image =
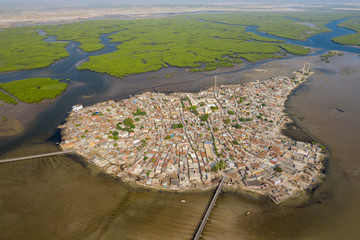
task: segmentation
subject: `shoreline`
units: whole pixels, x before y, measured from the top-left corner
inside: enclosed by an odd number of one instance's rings
[[[72,22],[91,20],[102,18],[111,18],[115,17],[140,19],[145,18],[156,18],[163,17],[168,15],[204,12],[232,12],[236,11],[243,12],[261,12],[259,11],[268,12],[274,11],[291,12],[301,12],[305,10],[299,9],[298,6],[294,7],[290,4],[289,5],[273,6],[267,7],[259,6],[245,7],[243,4],[235,7],[226,7],[213,5],[209,7],[209,5],[204,6],[190,7],[186,5],[182,6],[166,7],[148,6],[148,8],[131,7],[121,8],[98,8],[90,9],[74,8],[70,13],[67,9],[51,10],[46,10],[40,9],[41,13],[39,15],[39,10],[28,10],[17,12],[17,14],[11,13],[6,13],[0,14],[0,28],[14,27],[18,27],[30,25],[57,24],[62,24]]]
[[[165,164],[164,166],[166,167],[167,163],[163,163],[163,160],[160,160],[160,162],[158,162],[159,160],[155,160],[155,157],[151,157],[155,155],[151,155],[150,158],[152,158],[154,163],[156,165],[155,168],[150,168],[147,169],[153,169],[154,173],[153,174],[151,170],[137,170],[137,168],[132,167],[132,164],[129,164],[129,166],[126,165],[121,165],[124,164],[125,162],[129,162],[126,160],[124,163],[123,161],[120,161],[120,165],[114,164],[113,160],[110,160],[110,158],[106,157],[107,161],[111,161],[112,163],[109,166],[105,160],[101,160],[102,159],[101,154],[99,153],[99,151],[102,151],[101,148],[97,148],[97,154],[89,156],[89,153],[94,150],[89,150],[86,144],[88,137],[85,137],[85,135],[82,135],[81,138],[84,138],[84,140],[80,140],[80,134],[84,134],[88,132],[88,129],[91,134],[94,134],[91,132],[96,131],[93,128],[88,128],[85,123],[85,126],[79,128],[86,129],[85,133],[80,133],[76,129],[77,128],[66,126],[70,124],[73,124],[74,120],[78,117],[75,117],[71,115],[75,115],[76,116],[76,112],[73,111],[67,119],[67,122],[64,125],[61,126],[61,128],[66,128],[64,130],[62,130],[62,139],[61,147],[64,150],[75,150],[77,153],[83,156],[87,161],[98,166],[98,167],[102,168],[107,167],[111,167],[109,169],[106,170],[104,169],[106,173],[113,174],[119,177],[125,182],[131,182],[139,185],[142,185],[143,187],[149,187],[161,190],[164,188],[167,189],[175,190],[175,191],[186,191],[190,189],[211,189],[217,186],[212,182],[221,175],[215,173],[215,174],[211,173],[210,169],[202,172],[204,170],[204,167],[208,168],[210,165],[208,165],[205,162],[201,163],[201,157],[199,158],[198,154],[196,153],[196,151],[194,152],[191,150],[191,148],[194,149],[193,144],[197,145],[193,142],[190,139],[195,138],[190,136],[190,138],[186,132],[187,131],[191,133],[191,130],[186,130],[186,124],[183,122],[185,124],[185,133],[183,132],[182,135],[187,136],[184,138],[189,139],[190,142],[190,149],[186,151],[190,151],[189,156],[191,155],[192,157],[191,159],[186,160],[187,162],[194,162],[195,165],[198,164],[200,168],[199,169],[203,169],[200,172],[198,172],[200,178],[195,177],[197,175],[195,174],[197,171],[195,167],[192,171],[194,171],[194,178],[189,182],[189,184],[185,184],[188,181],[186,175],[178,175],[185,177],[184,180],[185,182],[181,185],[182,187],[177,187],[178,184],[181,184],[182,178],[181,177],[178,179],[176,177],[174,177],[175,175],[172,174],[173,177],[170,178],[170,174],[168,180],[163,180],[159,183],[156,177],[157,175],[166,170],[161,170],[161,167],[159,168],[160,165],[157,164]],[[270,186],[270,185],[258,185],[255,187],[255,192],[261,191],[266,195],[271,196],[271,198],[275,203],[279,203],[288,198],[294,194],[300,191],[296,190],[295,192],[286,197],[282,193],[279,192],[279,194],[271,194],[268,192],[266,193],[266,189],[271,189],[274,187]],[[158,95],[151,94],[150,93],[144,93],[127,100],[122,100],[120,102],[116,103],[112,101],[108,102],[108,104],[105,103],[100,103],[93,106],[90,106],[83,109],[83,110],[79,110],[81,112],[79,116],[81,120],[82,118],[87,118],[85,115],[82,114],[86,111],[85,109],[94,109],[95,106],[95,110],[97,105],[105,105],[114,106],[113,104],[122,105],[122,102],[130,100],[131,101],[137,102],[131,99],[143,99],[145,97],[146,100],[148,95],[152,98]],[[236,183],[236,185],[242,185],[244,188],[250,188],[248,186],[250,180],[251,182],[255,182],[251,184],[253,184],[258,181],[256,177],[254,179],[251,180],[251,178],[249,180],[246,180],[246,172],[249,171],[248,167],[245,168],[248,170],[243,170],[244,172],[241,172],[242,167],[239,168],[239,165],[236,165],[240,174],[240,177],[234,177],[227,180],[231,182],[234,180],[239,182]],[[100,143],[103,146],[106,147],[106,149],[114,149],[106,143],[106,139],[110,139],[111,130],[109,134],[109,138],[103,138],[104,140],[98,141],[96,145],[96,139],[94,143],[90,143],[90,146],[100,146]],[[202,157],[207,156],[205,158],[208,163],[208,159],[213,159],[215,155],[213,155],[214,152],[211,153],[211,150],[207,149],[206,154],[205,154],[205,150],[203,151],[201,155]],[[294,79],[298,79],[300,81],[305,81],[311,74],[303,74],[299,75],[300,73],[298,72],[296,74],[296,77]],[[74,139],[74,142],[69,141],[70,138],[73,138],[66,135],[69,134],[69,131],[67,130],[70,127],[72,133],[77,131],[78,133],[75,133],[76,135],[79,135],[77,140]],[[282,113],[283,112],[284,117],[286,118],[285,122],[294,122],[288,116],[285,116],[286,114],[284,113],[285,107],[284,104],[280,108]],[[136,160],[136,164],[140,164],[141,162],[145,162],[148,157],[145,152],[144,160],[139,159],[139,160]],[[121,146],[127,146],[127,145],[123,145],[123,143],[121,142],[121,138],[125,137],[126,139],[128,134],[125,135],[121,133],[119,145]],[[178,93],[170,94],[170,95],[159,94],[167,98],[179,95]],[[234,170],[229,169],[227,167],[225,168],[225,172],[227,172],[236,175],[236,172],[234,172]],[[97,116],[100,112],[101,117],[103,114],[99,109],[99,112],[94,112],[92,113],[92,116],[95,116],[97,120]],[[284,125],[284,122],[281,122],[281,124],[277,127],[277,129],[283,129]],[[287,100],[288,97],[295,88],[292,89],[288,94],[286,95],[285,102]],[[216,161],[212,160],[212,164],[221,162],[220,159],[216,160]],[[307,73],[308,70],[306,70],[305,65],[302,71],[299,72]],[[77,147],[73,147],[80,143],[80,142],[84,142],[81,145],[79,145],[80,149],[77,149]],[[111,142],[113,142],[114,147],[116,148],[118,144],[116,141],[115,142],[111,140]],[[170,162],[169,165],[173,160],[167,158],[166,155],[163,154],[163,157],[169,160]],[[228,164],[230,164],[231,167],[233,163],[227,158],[228,160],[224,160],[227,161]],[[209,92],[211,89],[206,90],[199,93],[200,95],[205,92]],[[141,140],[143,141],[143,147],[146,146],[146,142],[147,140]],[[78,123],[76,124],[78,126],[82,125],[81,121],[76,121]],[[158,182],[157,184],[152,184],[152,181]],[[190,94],[181,94],[189,96],[191,99]],[[157,140],[163,142],[163,140],[159,140],[164,137],[164,136]],[[278,77],[279,79],[284,79],[285,77]],[[182,166],[181,163],[182,160],[180,160],[179,166]],[[111,112],[112,110],[108,108],[107,111]],[[186,114],[185,112],[180,113],[180,115]],[[242,179],[241,181],[235,180],[239,178]],[[134,142],[140,142],[140,140],[135,140]],[[307,187],[301,187],[301,189],[306,189]],[[286,174],[287,178],[291,176]],[[277,183],[273,183],[274,186],[277,185]],[[230,86],[230,88],[233,87],[233,88],[237,86]],[[117,138],[115,140],[117,140],[118,138],[116,134],[116,137],[113,138]],[[147,164],[149,167],[150,165],[154,165],[152,163],[149,165]],[[297,84],[296,87],[298,87],[300,84]],[[121,129],[118,124],[118,129]],[[288,188],[290,188],[291,185],[288,185]],[[139,178],[141,172],[141,176],[144,176]],[[204,182],[205,180],[206,184],[200,182]],[[159,155],[161,154],[161,150],[160,150]],[[177,145],[181,143],[175,143]],[[120,171],[120,165],[122,166]],[[216,105],[220,107],[221,105]],[[212,135],[217,133],[212,133]],[[215,154],[217,150],[215,149]],[[170,172],[173,172],[174,170],[172,170]],[[232,134],[229,131],[230,135]],[[135,174],[132,174],[133,171]],[[136,121],[140,121],[140,119]],[[134,136],[136,136],[136,132]],[[96,138],[101,139],[99,137]],[[94,140],[90,140],[90,141],[94,141]],[[165,147],[167,143],[165,143]],[[226,175],[230,175],[226,173]],[[318,174],[316,174],[316,176],[318,176]],[[285,176],[285,175],[281,175],[281,176]],[[285,180],[281,180],[281,181],[285,181]],[[277,187],[275,187],[275,189],[277,189]],[[256,189],[258,188],[261,190]],[[222,89],[222,87],[219,88]],[[223,88],[226,89],[226,87]],[[129,134],[129,137],[131,132]],[[78,141],[81,141],[78,143]],[[202,151],[201,148],[200,151]],[[137,159],[140,157],[137,157]],[[215,159],[217,159],[216,156]],[[245,165],[241,164],[243,166]],[[165,177],[165,175],[162,176]],[[196,95],[196,94],[191,95]],[[174,100],[169,101],[174,101]],[[170,139],[171,137],[168,138]],[[243,85],[241,85],[243,87]],[[181,142],[183,142],[183,140]],[[132,160],[130,162],[132,162]],[[176,160],[174,160],[176,162]]]
[[[222,192],[227,193],[231,193],[238,194],[243,197],[248,198],[259,200],[264,199],[269,199],[277,205],[288,206],[297,206],[305,204],[308,204],[309,198],[313,191],[323,184],[324,180],[325,179],[321,179],[321,181],[318,181],[308,188],[304,190],[298,192],[293,196],[281,202],[276,202],[267,195],[260,191],[254,189],[246,188],[226,182],[222,188]],[[89,166],[96,169],[97,174],[99,174],[99,177],[112,178],[119,181],[123,184],[130,186],[130,190],[150,192],[171,193],[176,194],[183,193],[188,194],[195,193],[199,193],[216,190],[217,184],[210,186],[201,188],[177,189],[172,189],[160,188],[147,185],[138,184],[115,175],[106,173],[98,166],[90,163],[87,158],[79,154],[73,153],[72,161],[78,162],[82,165],[88,168]],[[325,160],[329,157],[327,152],[323,159]],[[220,182],[220,177],[217,181]]]
[[[0,140],[1,146],[0,152],[3,152],[4,148],[7,144],[6,142],[11,141],[22,141],[20,137],[27,135],[28,131],[31,131],[32,126],[36,123],[36,119],[43,115],[47,111],[52,108],[55,104],[59,102],[73,92],[77,88],[81,87],[83,83],[76,83],[72,82],[68,83],[67,87],[63,93],[53,99],[45,99],[38,103],[27,103],[20,101],[16,104],[3,103],[0,107],[1,110],[4,110],[3,116],[9,118],[14,119],[19,122],[22,126],[22,131],[12,135],[0,136]],[[7,148],[12,148],[12,144]]]

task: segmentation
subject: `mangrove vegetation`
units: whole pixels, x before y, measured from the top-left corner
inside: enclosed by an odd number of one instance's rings
[[[6,72],[39,68],[46,67],[50,65],[56,61],[68,56],[68,53],[65,49],[67,43],[49,43],[42,40],[47,37],[39,35],[37,29],[30,27],[25,27],[21,28],[7,28],[0,31],[0,53],[0,72]]]
[[[338,25],[338,26],[347,28],[355,31],[357,33],[342,36],[336,37],[331,40],[333,41],[340,44],[353,45],[360,45],[360,19],[358,18],[354,18],[356,19],[350,19],[343,22]]]
[[[105,48],[100,39],[103,34],[110,34],[111,41],[119,44],[115,52],[90,57],[88,62],[83,63],[79,68],[108,74],[118,77],[158,70],[169,66],[189,68],[192,72],[205,71],[210,71],[220,67],[230,67],[243,61],[255,62],[261,60],[271,58],[281,58],[287,54],[304,55],[309,54],[309,49],[299,46],[291,45],[275,39],[261,36],[247,31],[247,26],[258,26],[258,30],[277,36],[292,39],[304,40],[313,35],[330,31],[325,24],[332,20],[355,17],[359,17],[359,12],[354,11],[340,12],[275,12],[263,13],[256,12],[222,13],[206,13],[181,15],[163,18],[127,20],[123,19],[111,19],[75,22],[66,24],[34,26],[17,28],[6,28],[0,32],[0,46],[7,46],[0,49],[0,72],[6,72],[46,67],[60,59],[69,55],[65,48],[68,43],[60,42],[48,42],[44,41],[45,36],[39,34],[40,29],[48,35],[57,36],[57,40],[70,41],[80,42],[79,48],[90,53]],[[334,41],[344,44],[360,44],[358,33],[334,38]],[[351,19],[340,24],[341,26],[353,29],[358,32],[359,28],[358,20]]]
[[[0,83],[0,89],[10,94],[19,100],[28,103],[38,103],[45,99],[51,99],[55,98],[63,92],[67,88],[67,84],[62,82],[58,79],[44,78],[29,78],[31,79],[26,79],[14,81],[6,83]],[[0,97],[4,102],[16,104],[18,102],[7,94],[1,91]],[[5,94],[5,96],[2,95]]]
[[[295,46],[247,32],[245,26],[226,25],[210,22],[201,21],[184,16],[177,16],[159,19],[145,19],[133,21],[125,20],[117,25],[123,26],[121,31],[110,35],[112,42],[122,42],[116,47],[120,50],[107,54],[90,57],[89,61],[82,64],[78,69],[86,69],[102,73],[106,73],[118,77],[123,77],[127,75],[152,71],[155,71],[167,66],[182,67],[190,68],[190,71],[207,71],[214,70],[219,67],[231,67],[233,64],[242,62],[243,59],[253,62],[269,58],[279,58],[288,53],[302,55],[308,54],[309,49],[299,46]]]

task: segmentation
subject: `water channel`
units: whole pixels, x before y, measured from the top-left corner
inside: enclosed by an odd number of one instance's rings
[[[41,111],[21,136],[0,141],[0,152],[4,153],[1,157],[32,154],[55,151],[58,138],[56,128],[65,118],[72,105],[79,103],[89,105],[103,100],[125,98],[131,94],[152,90],[168,92],[177,91],[197,91],[211,85],[213,76],[217,74],[219,83],[238,83],[249,81],[255,77],[264,78],[288,73],[301,67],[302,63],[311,62],[317,72],[304,86],[295,91],[288,101],[288,112],[299,126],[309,131],[316,139],[328,146],[331,156],[324,184],[309,195],[304,195],[305,202],[276,206],[268,199],[242,192],[226,192],[219,196],[218,203],[204,232],[205,239],[337,239],[346,233],[347,239],[357,239],[360,233],[358,228],[360,211],[356,204],[360,201],[360,165],[357,157],[360,153],[356,145],[359,141],[360,111],[358,92],[360,88],[358,66],[360,62],[358,55],[336,56],[329,65],[318,60],[318,56],[302,57],[290,57],[286,59],[264,61],[206,73],[190,73],[174,68],[163,69],[155,73],[140,74],[121,79],[88,71],[79,71],[75,68],[92,55],[103,54],[116,50],[116,44],[108,42],[108,33],[100,37],[105,48],[91,54],[80,50],[77,42],[70,42],[67,48],[70,56],[53,64],[48,68],[10,73],[0,75],[0,83],[32,77],[70,78],[72,87],[48,107]],[[211,192],[198,192],[178,193],[156,192],[123,183],[119,180],[105,175],[75,156],[55,156],[32,161],[4,164],[0,165],[0,225],[2,229],[0,239],[119,239],[169,239],[190,239],[211,196]],[[340,20],[326,25],[335,32],[315,35],[306,41],[296,41],[278,38],[256,31],[256,27],[248,27],[248,31],[300,45],[323,49],[317,54],[330,50],[337,50],[359,54],[360,48],[335,44],[329,39],[352,32],[347,29],[336,27]],[[253,72],[255,68],[267,69],[268,73],[257,75]],[[175,73],[176,77],[165,78],[166,73]],[[49,37],[46,41],[56,41],[56,37]],[[180,202],[185,198],[187,203]]]

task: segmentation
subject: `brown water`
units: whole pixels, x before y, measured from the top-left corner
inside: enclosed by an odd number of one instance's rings
[[[28,161],[2,164],[0,170],[0,213],[1,239],[116,239],[143,239],[187,239],[191,237],[201,215],[212,192],[173,194],[175,193],[156,192],[122,183],[118,180],[103,174],[75,157],[69,156],[54,156]],[[25,153],[47,152],[55,149],[52,145],[41,144],[23,148],[9,154],[9,156],[21,155]],[[183,198],[186,202],[182,203]]]
[[[310,57],[282,60],[265,63],[256,67],[268,70],[268,72],[255,72],[251,69],[228,78],[219,76],[218,83],[235,83],[285,74],[300,67],[303,62],[312,62],[314,68],[321,70],[291,96],[288,102],[288,113],[296,119],[299,126],[306,129],[318,141],[328,146],[331,156],[326,172],[325,182],[311,194],[304,194],[292,202],[277,206],[268,199],[247,194],[228,191],[221,194],[203,234],[204,239],[337,239],[360,239],[360,209],[357,205],[360,201],[360,145],[360,103],[359,99],[360,81],[360,58],[356,55],[348,55],[331,58],[329,64],[317,62],[318,58]],[[191,239],[213,192],[170,193],[149,191],[143,188],[131,186],[113,178],[105,176],[92,167],[71,156],[55,156],[23,162],[0,164],[0,239]],[[1,157],[24,155],[58,150],[53,144],[41,142],[37,144],[26,145]],[[211,84],[209,78],[206,83],[169,86],[163,85],[158,90],[166,91],[171,89],[182,90],[203,88]],[[120,83],[109,83],[118,88]],[[187,202],[181,203],[182,198]]]

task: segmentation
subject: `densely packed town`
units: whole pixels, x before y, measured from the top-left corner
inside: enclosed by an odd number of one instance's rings
[[[181,190],[215,187],[222,175],[226,177],[227,185],[240,187],[268,195],[274,202],[278,203],[311,186],[318,177],[323,166],[322,162],[323,154],[319,144],[301,142],[292,140],[281,133],[286,124],[292,122],[284,112],[284,104],[291,91],[312,75],[307,65],[301,70],[293,73],[293,77],[276,77],[261,81],[257,80],[243,85],[215,86],[198,93],[176,93],[169,95],[148,92],[125,99],[118,102],[112,101],[104,102],[84,108],[80,105],[74,106],[65,124],[61,126],[62,130],[62,141],[60,145],[63,150],[73,150],[101,168],[109,174],[115,175],[124,180],[151,187]]]

